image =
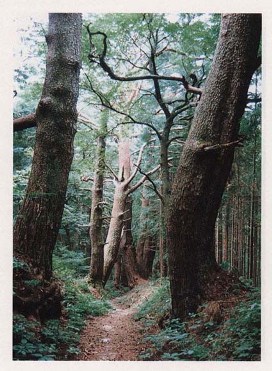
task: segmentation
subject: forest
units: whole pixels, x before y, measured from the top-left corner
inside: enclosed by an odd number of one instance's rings
[[[261,107],[261,14],[143,13],[107,13],[103,14],[49,13],[47,21],[29,17],[26,23],[18,22],[17,33],[18,42],[14,50],[13,175],[14,219],[13,246],[13,361],[65,361],[261,361]]]

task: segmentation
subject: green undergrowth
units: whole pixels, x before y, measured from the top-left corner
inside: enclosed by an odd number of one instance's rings
[[[95,298],[90,292],[87,281],[87,277],[84,276],[84,269],[86,262],[85,257],[80,252],[77,257],[75,252],[70,252],[64,249],[59,249],[54,256],[54,273],[57,278],[61,280],[63,287],[63,316],[59,319],[49,320],[42,324],[33,317],[28,319],[21,315],[15,315],[13,319],[13,360],[68,360],[73,359],[80,352],[79,347],[80,333],[84,326],[87,318],[91,316],[99,316],[108,312],[111,307],[107,300]]]
[[[167,279],[159,280],[155,281],[152,285],[154,288],[153,293],[143,303],[139,308],[137,313],[135,315],[135,319],[144,321],[145,325],[152,326],[159,322],[163,318],[169,313],[170,309],[171,302],[170,297],[170,291],[169,282]]]
[[[139,320],[143,321],[146,335],[144,339],[148,346],[140,356],[140,360],[199,361],[260,361],[261,333],[261,314],[260,293],[259,289],[253,288],[249,290],[248,294],[239,300],[232,300],[232,304],[221,303],[222,307],[222,319],[218,322],[209,317],[204,313],[209,303],[205,303],[196,314],[191,314],[187,320],[182,322],[177,319],[170,319],[170,295],[168,282],[165,281],[154,290],[152,295],[141,305],[135,317]]]
[[[131,290],[129,287],[120,286],[119,288],[116,288],[113,280],[109,280],[106,285],[105,288],[101,289],[100,292],[104,299],[109,300],[119,297],[121,297],[125,294]]]

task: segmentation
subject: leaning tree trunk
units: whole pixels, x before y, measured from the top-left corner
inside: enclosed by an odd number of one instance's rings
[[[121,239],[121,234],[123,226],[123,222],[126,217],[126,204],[128,196],[141,186],[146,181],[147,177],[157,171],[159,167],[157,167],[148,172],[135,184],[131,185],[132,182],[139,170],[141,163],[142,155],[145,145],[142,146],[139,152],[138,160],[132,173],[130,175],[130,163],[129,140],[122,140],[119,144],[119,172],[118,176],[114,174],[115,182],[115,191],[110,224],[105,245],[104,246],[104,262],[103,285],[104,287],[108,280],[114,265],[117,261]]]
[[[130,175],[130,151],[129,149],[130,145],[129,140],[121,140],[118,145],[119,159],[119,170],[118,179],[115,179],[115,191],[110,224],[104,249],[104,276],[103,280],[105,284],[108,279],[114,265],[117,261],[121,239],[121,234],[123,226],[123,222],[126,208],[126,203],[128,194],[127,193],[128,186],[127,181]]]
[[[243,114],[246,103],[247,93],[252,74],[259,64],[257,56],[261,30],[261,16],[254,14],[228,14],[222,16],[221,30],[213,64],[188,137],[183,150],[173,186],[167,217],[169,260],[169,271],[171,287],[172,307],[172,313],[174,317],[184,318],[188,313],[195,310],[201,299],[206,296],[209,289],[212,293],[211,283],[215,285],[218,281],[216,272],[218,268],[215,260],[214,237],[215,223],[222,196],[232,165],[235,144],[238,143],[239,122]]]
[[[14,228],[14,249],[16,257],[23,260],[31,265],[34,271],[41,279],[49,280],[52,275],[52,254],[60,227],[64,206],[69,172],[73,156],[73,142],[76,129],[77,113],[76,106],[78,97],[79,87],[80,60],[82,19],[80,14],[57,14],[49,14],[49,30],[46,38],[48,49],[46,64],[46,75],[41,98],[36,111],[37,132],[32,167],[26,194]]]

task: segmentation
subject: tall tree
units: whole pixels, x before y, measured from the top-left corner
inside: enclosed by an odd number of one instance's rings
[[[220,34],[214,59],[208,79],[181,156],[179,166],[174,180],[167,218],[169,261],[169,271],[171,287],[172,305],[172,314],[176,317],[183,318],[190,312],[195,310],[201,300],[207,293],[207,288],[218,283],[218,267],[215,260],[214,237],[215,223],[223,192],[231,169],[235,146],[239,144],[239,122],[245,109],[248,89],[253,73],[260,63],[258,52],[261,30],[261,15],[251,14],[226,14],[222,16]]]
[[[80,14],[55,13],[49,15],[49,30],[46,38],[48,49],[46,64],[46,75],[41,98],[36,111],[35,118],[37,126],[36,139],[31,172],[25,197],[14,227],[14,248],[15,256],[30,264],[34,272],[45,280],[49,280],[52,275],[52,254],[60,226],[65,200],[69,172],[73,156],[73,141],[76,130],[77,112],[76,107],[79,89],[81,38],[82,19]]]
[[[102,230],[103,199],[104,176],[105,170],[105,159],[106,143],[108,115],[108,110],[104,110],[101,114],[100,122],[100,126],[98,131],[96,159],[96,166],[92,191],[92,199],[90,221],[90,230],[91,252],[91,259],[89,281],[95,287],[102,287],[104,254],[104,242]]]

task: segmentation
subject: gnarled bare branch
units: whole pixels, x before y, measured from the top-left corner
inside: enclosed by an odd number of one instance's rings
[[[134,76],[124,77],[126,76],[120,76],[114,73],[112,69],[108,64],[105,59],[107,51],[107,35],[104,33],[99,31],[95,32],[91,32],[89,26],[87,26],[87,31],[89,35],[90,42],[90,46],[93,48],[92,37],[96,35],[101,35],[103,38],[103,50],[99,55],[95,55],[90,52],[88,57],[90,62],[93,63],[98,59],[100,65],[104,71],[108,74],[111,79],[119,81],[125,81],[130,82],[128,81],[147,80],[166,80],[180,82],[182,83],[187,92],[189,92],[200,95],[202,94],[202,89],[195,87],[188,83],[187,79],[183,75],[177,76],[169,76],[153,74],[148,75]]]

